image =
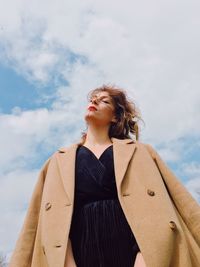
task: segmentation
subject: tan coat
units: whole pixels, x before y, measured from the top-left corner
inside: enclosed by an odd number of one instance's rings
[[[117,188],[119,200],[128,222],[135,236],[146,263],[147,267],[200,267],[200,207],[163,161],[151,145],[128,139],[120,140],[112,137],[114,156],[114,162]],[[64,267],[65,258],[68,239],[73,210],[75,167],[75,157],[78,144],[74,144],[67,148],[62,148],[53,154],[45,163],[41,171],[31,199],[26,218],[11,259],[9,267]]]

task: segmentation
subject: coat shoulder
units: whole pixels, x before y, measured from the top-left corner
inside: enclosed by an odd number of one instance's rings
[[[155,149],[151,144],[139,141],[136,141],[135,143],[137,146],[138,147],[146,150],[153,156]]]
[[[70,149],[75,148],[73,147],[79,145],[75,143],[73,144],[72,144],[68,146],[63,146],[57,149],[57,151],[53,154],[64,153],[68,152]]]

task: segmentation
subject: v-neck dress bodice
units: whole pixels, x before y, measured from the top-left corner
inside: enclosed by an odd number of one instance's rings
[[[91,150],[84,146],[80,146],[77,148],[75,168],[75,184],[74,209],[69,236],[71,240],[73,253],[77,267],[133,267],[136,255],[139,250],[136,240],[126,219],[118,199],[118,197],[114,169],[113,150],[113,145],[107,147],[98,159]]]

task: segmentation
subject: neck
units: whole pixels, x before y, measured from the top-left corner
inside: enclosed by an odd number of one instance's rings
[[[86,139],[84,143],[84,145],[93,146],[103,145],[107,145],[112,143],[111,139],[110,139],[108,134],[109,128],[109,126],[106,126],[96,127],[92,125],[88,125],[88,127]]]

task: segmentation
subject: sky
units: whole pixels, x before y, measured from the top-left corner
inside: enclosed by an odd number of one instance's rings
[[[87,92],[103,84],[113,84],[125,89],[140,111],[145,124],[140,126],[140,142],[151,144],[186,187],[196,200],[200,203],[200,125],[199,121],[200,109],[200,31],[200,2],[196,0],[151,0],[96,1],[32,0],[0,0],[0,149],[0,209],[1,213],[0,228],[0,251],[6,254],[9,258],[13,250],[26,213],[29,201],[41,167],[46,160],[50,156],[60,147],[68,145],[79,140],[81,132],[85,130],[84,114],[87,101]]]

